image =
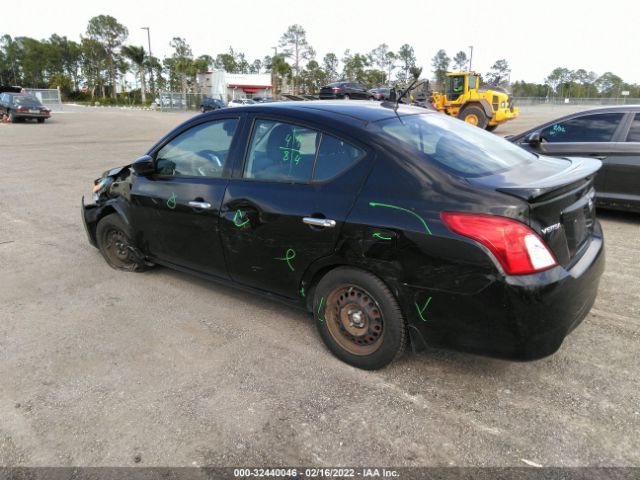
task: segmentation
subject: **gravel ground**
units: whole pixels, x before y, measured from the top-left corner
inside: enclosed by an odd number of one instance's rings
[[[309,317],[276,303],[163,268],[137,275],[112,270],[87,242],[80,218],[80,196],[90,194],[93,179],[108,168],[132,161],[161,135],[191,115],[112,109],[68,107],[46,124],[0,125],[0,449],[0,466],[252,465],[526,466],[526,461],[546,466],[640,466],[640,271],[640,215],[599,212],[607,240],[607,265],[597,302],[585,322],[571,334],[557,354],[533,363],[513,363],[435,349],[406,356],[381,372],[362,372],[338,361],[324,348]],[[523,107],[520,118],[496,130],[505,136],[568,112],[574,107]]]

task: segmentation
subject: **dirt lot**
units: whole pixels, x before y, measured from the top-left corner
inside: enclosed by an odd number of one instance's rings
[[[596,305],[581,327],[569,337],[557,355],[532,363],[514,363],[437,350],[408,356],[379,372],[363,372],[341,363],[324,348],[309,317],[266,300],[162,268],[141,275],[113,271],[87,242],[80,218],[80,196],[90,194],[92,182],[105,169],[132,161],[163,133],[191,115],[69,107],[46,124],[0,125],[0,465],[57,466],[82,465],[133,465],[137,455],[141,465],[188,466],[192,465],[241,466],[251,465],[526,466],[524,460],[547,466],[640,466],[640,243],[640,216],[600,212],[607,243],[607,266]],[[515,133],[543,120],[568,113],[570,107],[524,107],[521,118],[496,130],[500,135]]]

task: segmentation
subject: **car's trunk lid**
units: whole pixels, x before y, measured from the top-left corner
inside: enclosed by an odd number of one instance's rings
[[[471,183],[483,185],[528,202],[530,214],[530,225],[545,241],[561,265],[567,266],[579,257],[593,234],[595,222],[595,192],[593,186],[594,177],[601,166],[600,160],[584,158],[564,158],[560,159],[541,157],[530,164],[493,175],[469,180]]]

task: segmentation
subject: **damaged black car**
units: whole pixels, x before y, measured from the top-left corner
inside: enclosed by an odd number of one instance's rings
[[[139,272],[159,264],[266,295],[309,311],[325,344],[339,359],[363,369],[381,368],[397,358],[407,346],[417,351],[430,344],[515,360],[533,360],[556,352],[567,335],[584,319],[594,302],[604,265],[604,241],[595,213],[593,180],[602,162],[585,158],[548,158],[531,153],[482,130],[431,111],[383,102],[285,102],[219,110],[200,115],[175,128],[132,164],[105,172],[95,183],[93,201],[81,208],[88,238],[113,268]]]

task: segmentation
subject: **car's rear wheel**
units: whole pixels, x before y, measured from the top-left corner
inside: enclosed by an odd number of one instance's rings
[[[96,237],[99,249],[108,264],[113,268],[121,270],[138,272],[146,270],[148,266],[138,255],[124,223],[117,214],[113,213],[102,218],[97,225]]]
[[[17,123],[18,119],[13,111],[9,111],[8,116],[8,121],[11,123]]]
[[[407,336],[406,324],[397,301],[387,286],[377,277],[367,272],[352,268],[340,267],[329,272],[319,282],[314,295],[314,316],[319,333],[327,346],[338,358],[356,367],[371,370],[384,367],[401,355],[405,348]]]
[[[37,119],[38,123],[43,123],[45,122],[45,118],[39,118]]]
[[[477,126],[483,129],[487,127],[488,119],[482,109],[474,106],[470,106],[465,108],[457,117],[469,124]]]

